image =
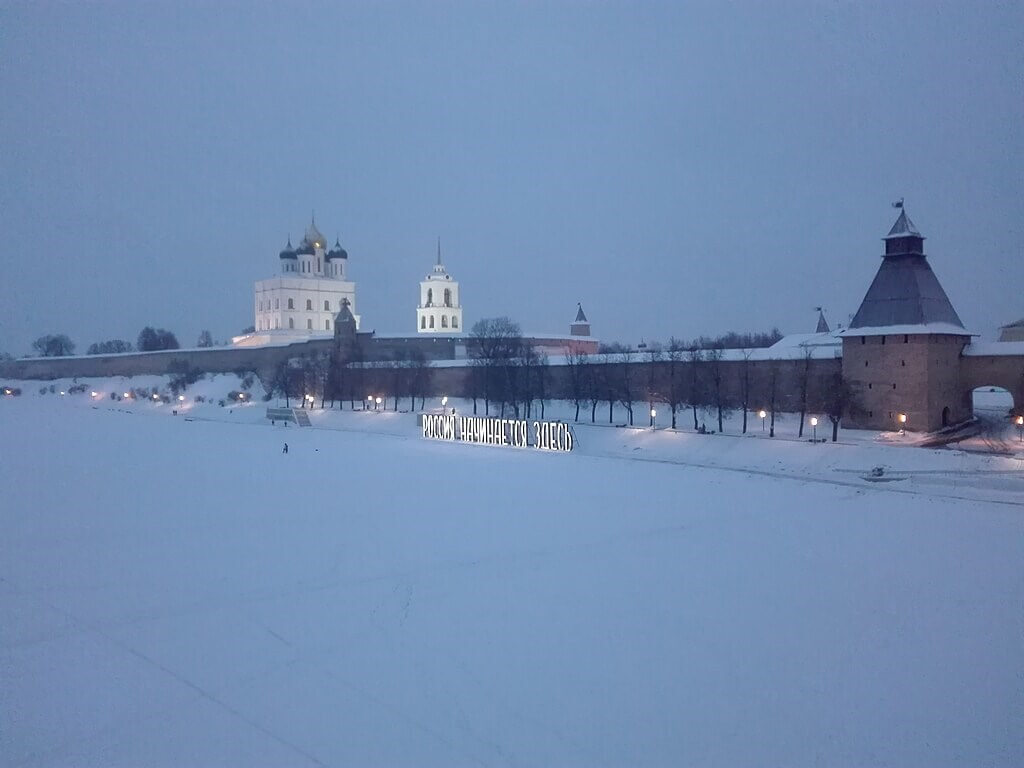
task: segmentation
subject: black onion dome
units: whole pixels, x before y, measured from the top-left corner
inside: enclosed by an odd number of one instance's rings
[[[296,250],[296,255],[307,255],[311,256],[314,255],[315,251],[313,244],[304,241]]]
[[[338,238],[334,246],[326,255],[326,260],[337,259],[347,259],[349,254],[341,247]]]
[[[279,254],[280,258],[285,259],[296,259],[296,253],[291,244],[289,237],[286,247]]]

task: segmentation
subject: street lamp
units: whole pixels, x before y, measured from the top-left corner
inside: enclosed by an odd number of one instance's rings
[[[375,406],[374,410],[376,411],[380,405],[382,401],[382,397],[378,396],[374,399]]]
[[[765,421],[767,414],[765,410],[761,409],[758,414],[762,421],[762,432],[766,431],[765,430]]]
[[[177,399],[178,399],[179,402],[184,402],[185,398],[185,396],[183,395],[179,395]]]
[[[1018,428],[1019,438],[1020,442],[1024,442],[1024,415],[1019,415],[1016,419],[1016,423]]]
[[[656,429],[656,419],[657,411],[653,407],[650,411],[651,425],[652,430]]]
[[[368,395],[366,399],[367,403],[372,403],[373,401],[373,397],[372,395]]]
[[[898,413],[898,420],[900,425],[899,434],[905,434],[905,425],[907,421],[907,414],[903,413]]]
[[[448,401],[448,397],[447,396],[443,396],[441,401],[443,409],[445,407]]]
[[[813,430],[813,442],[816,442],[816,427],[818,424],[818,417],[811,417],[811,423]]]

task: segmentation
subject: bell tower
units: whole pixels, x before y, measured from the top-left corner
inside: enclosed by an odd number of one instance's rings
[[[440,239],[438,239],[436,262],[432,270],[420,284],[420,298],[416,313],[417,333],[426,334],[458,334],[463,332],[463,321],[459,285],[446,270],[441,259]]]

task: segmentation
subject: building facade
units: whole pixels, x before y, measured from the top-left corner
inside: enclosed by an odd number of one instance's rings
[[[438,241],[436,262],[431,272],[420,283],[419,303],[416,310],[416,331],[420,334],[460,334],[464,331],[463,315],[460,297],[459,285],[446,270],[441,260],[440,241]]]
[[[334,319],[345,301],[357,324],[360,316],[355,313],[355,284],[348,277],[348,255],[337,240],[333,248],[328,248],[325,238],[312,220],[297,248],[293,248],[290,241],[279,254],[280,274],[273,278],[257,281],[254,287],[254,343],[267,343],[283,340],[296,340],[316,336],[332,337]]]

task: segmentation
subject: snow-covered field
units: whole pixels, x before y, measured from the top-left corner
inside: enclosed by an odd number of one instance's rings
[[[19,398],[0,398],[0,766],[323,765],[635,765],[1020,766],[1024,754],[1024,458],[881,445],[872,435],[843,433],[841,445],[761,437],[756,419],[749,437],[579,426],[577,452],[568,455],[423,441],[410,413],[312,412],[314,428],[268,427],[260,405],[183,404],[176,418],[167,404],[110,401],[104,394],[126,382],[92,382],[104,395],[40,396],[33,385]],[[238,381],[220,376],[189,390],[220,398]],[[885,466],[888,483],[863,479],[872,466]]]

